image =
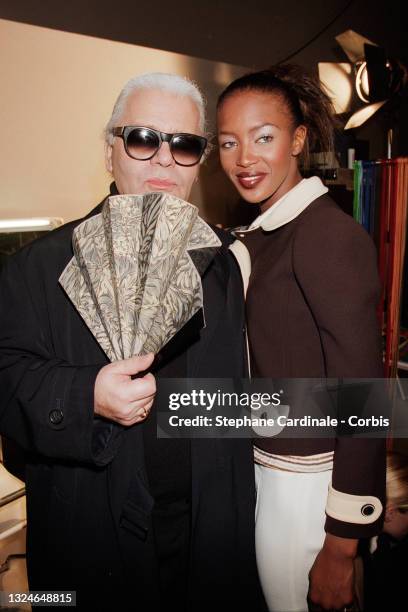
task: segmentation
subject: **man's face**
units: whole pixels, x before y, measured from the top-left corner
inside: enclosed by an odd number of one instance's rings
[[[172,157],[168,142],[162,143],[159,150],[151,159],[142,161],[133,159],[127,155],[122,137],[115,137],[112,145],[108,145],[106,149],[106,161],[107,169],[113,176],[120,194],[142,194],[154,191],[164,191],[186,200],[188,199],[193,183],[198,174],[199,164],[189,167],[177,165]],[[118,121],[118,126],[132,125],[152,128],[162,132],[171,133],[188,133],[202,135],[199,126],[199,112],[194,102],[188,97],[157,89],[146,89],[133,92],[127,100],[122,116]]]

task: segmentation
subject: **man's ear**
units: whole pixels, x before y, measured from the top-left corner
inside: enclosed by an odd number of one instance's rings
[[[111,174],[113,173],[112,158],[113,147],[111,144],[105,143],[105,164],[107,171]]]
[[[307,135],[307,128],[303,125],[299,125],[295,130],[293,137],[292,146],[292,156],[298,156],[302,152],[305,142]]]

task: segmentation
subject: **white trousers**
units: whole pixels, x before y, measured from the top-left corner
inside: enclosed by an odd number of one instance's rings
[[[257,489],[256,518],[256,530],[255,534],[257,563],[260,580],[267,605],[270,612],[304,612],[308,610],[307,595],[309,586],[308,575],[316,557],[324,542],[325,509],[329,485],[332,475],[332,470],[313,473],[302,473],[279,470],[255,464],[255,473]]]

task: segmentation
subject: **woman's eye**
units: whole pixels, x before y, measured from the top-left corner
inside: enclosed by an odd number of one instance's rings
[[[268,143],[272,142],[273,138],[273,136],[269,135],[264,135],[257,139],[257,142],[264,143]]]
[[[220,148],[225,149],[230,149],[236,144],[232,141],[227,141],[219,144]]]

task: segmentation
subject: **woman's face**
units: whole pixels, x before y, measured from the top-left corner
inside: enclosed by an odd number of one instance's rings
[[[400,510],[397,507],[390,503],[387,503],[383,531],[398,540],[403,538],[408,535],[408,509]]]
[[[261,204],[261,210],[265,210],[296,185],[301,179],[296,159],[303,147],[307,129],[303,126],[293,127],[293,121],[281,96],[277,94],[255,91],[239,91],[225,99],[218,111],[217,122],[221,164],[224,170],[243,198],[250,203]]]

